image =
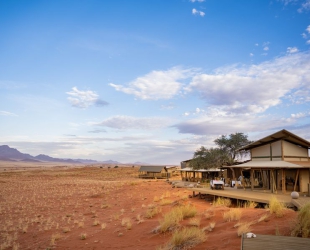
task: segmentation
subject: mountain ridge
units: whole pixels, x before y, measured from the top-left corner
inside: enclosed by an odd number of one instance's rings
[[[66,163],[87,164],[103,163],[110,164],[123,164],[119,162],[112,160],[103,161],[99,161],[88,159],[81,159],[59,158],[55,158],[44,154],[40,154],[36,156],[32,156],[32,155],[26,153],[22,153],[16,149],[12,148],[7,145],[0,145],[0,160],[9,161],[15,161],[36,162],[62,162]]]

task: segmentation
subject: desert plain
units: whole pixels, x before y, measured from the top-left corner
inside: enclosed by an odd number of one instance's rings
[[[192,193],[189,189],[181,188],[174,188],[165,180],[138,179],[138,167],[126,166],[115,167],[106,165],[79,166],[59,164],[15,163],[1,162],[0,167],[0,249],[108,249],[127,249],[131,250],[154,249],[202,249],[206,250],[227,249],[240,249],[242,228],[255,234],[264,234],[289,236],[296,221],[297,212],[290,209],[285,209],[282,215],[278,216],[267,208],[254,208],[253,204],[238,204],[196,197],[189,197]],[[199,230],[199,237],[182,241],[176,233],[187,230]],[[165,227],[165,222],[173,217],[176,211],[187,209],[189,213]],[[177,173],[172,179],[181,179]]]

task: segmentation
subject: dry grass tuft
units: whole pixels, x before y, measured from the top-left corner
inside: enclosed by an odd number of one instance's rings
[[[168,205],[172,204],[174,202],[172,200],[168,199],[162,199],[160,203],[159,203],[161,206]]]
[[[153,218],[153,217],[161,212],[161,208],[157,207],[153,207],[155,208],[149,208],[147,209],[145,217],[148,218]]]
[[[98,226],[100,223],[98,219],[95,219],[92,225],[94,226]]]
[[[240,220],[241,216],[241,210],[237,208],[233,208],[235,209],[230,209],[229,211],[224,213],[223,215],[223,219],[226,221],[230,222],[231,221],[235,221]]]
[[[213,206],[217,207],[220,206],[230,207],[231,205],[231,200],[226,198],[219,197],[213,202]]]
[[[272,196],[269,202],[269,209],[271,214],[273,214],[273,213],[278,217],[283,217],[285,210],[286,209],[283,203],[279,202],[277,198],[274,196]]]
[[[132,223],[130,218],[126,217],[127,218],[123,218],[121,224],[124,228],[125,226],[127,230],[131,230],[132,226]]]
[[[257,203],[253,201],[248,201],[244,203],[243,207],[246,208],[253,208],[257,207],[258,203]]]
[[[292,233],[293,236],[300,236],[306,238],[310,237],[310,202],[309,202],[301,208],[298,212],[297,221],[293,230]]]
[[[237,235],[240,236],[245,233],[247,233],[251,231],[251,223],[245,223],[240,225],[239,226],[237,231]]]
[[[214,218],[214,212],[212,211],[213,212],[208,212],[208,211],[204,213],[204,217],[208,220],[210,220],[213,216]]]
[[[162,233],[173,230],[179,226],[179,222],[181,221],[183,217],[182,212],[178,209],[174,209],[169,212],[170,213],[165,214],[164,218],[160,221],[160,225],[159,226],[158,231]]]
[[[266,220],[268,219],[270,215],[268,214],[263,214],[258,220],[258,222],[264,221],[268,221]]]
[[[199,227],[201,223],[201,219],[199,218],[191,218],[189,222],[190,227],[191,226],[194,226]]]
[[[192,227],[188,228],[184,228],[173,233],[172,237],[169,244],[171,248],[169,249],[187,249],[196,245],[202,242],[206,241],[207,237],[203,231],[196,227]]]
[[[209,225],[203,228],[202,231],[206,231],[207,230],[211,232],[212,232],[215,227],[216,223],[217,222],[210,222]]]
[[[87,236],[87,234],[86,233],[82,233],[80,236],[81,241],[82,240],[85,240]]]

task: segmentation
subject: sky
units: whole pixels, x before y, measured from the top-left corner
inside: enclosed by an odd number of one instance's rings
[[[113,160],[125,163],[142,162],[152,164],[173,165],[192,158],[194,153],[200,146],[214,147],[214,140],[220,136],[238,132],[245,133],[250,140],[256,140],[282,129],[286,129],[310,141],[310,0],[86,0],[26,0],[2,0],[0,4],[0,145],[8,145],[30,155],[44,154],[60,158],[81,158],[101,161]]]

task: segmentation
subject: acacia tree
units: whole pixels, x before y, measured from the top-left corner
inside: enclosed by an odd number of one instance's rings
[[[233,162],[235,161],[238,156],[243,156],[247,154],[248,152],[244,150],[241,151],[237,150],[251,143],[252,142],[248,140],[248,136],[242,133],[236,133],[234,134],[230,134],[229,136],[223,135],[214,141],[215,143],[219,148],[227,153],[232,161]]]
[[[229,159],[226,153],[222,149],[218,148],[212,148],[206,149],[206,148],[202,146],[201,148],[195,151],[193,158],[190,163],[190,166],[195,169],[203,169],[216,168],[221,166],[226,163]]]
[[[214,141],[218,148],[213,148],[207,149],[203,146],[199,149],[195,151],[193,158],[190,163],[190,166],[195,169],[204,169],[220,167],[224,165],[234,165],[235,161],[238,156],[243,156],[248,153],[244,151],[238,151],[238,149],[252,142],[248,140],[248,136],[242,133],[236,133],[234,134],[230,134],[229,136],[223,135]],[[233,178],[236,178],[233,170]]]

